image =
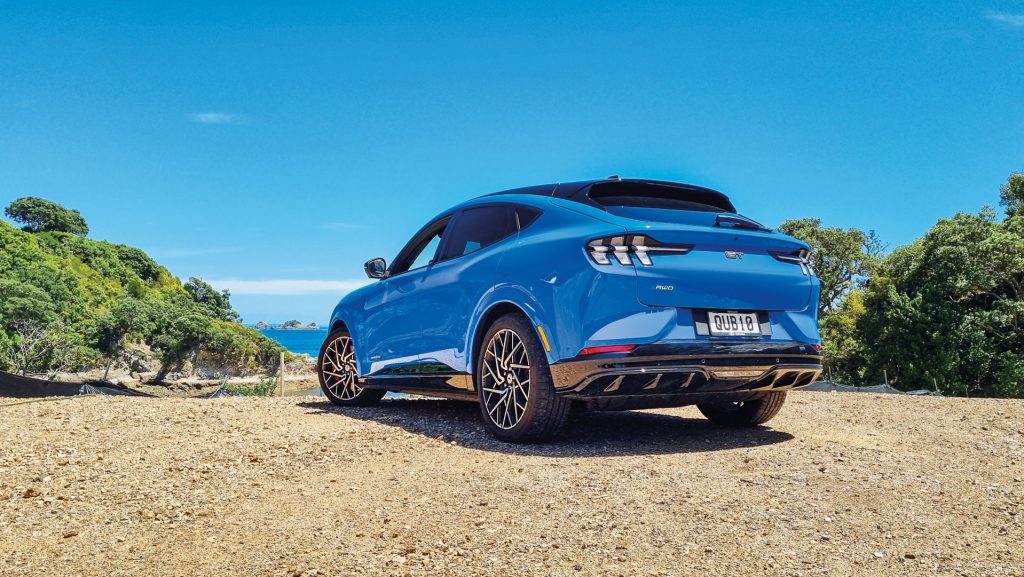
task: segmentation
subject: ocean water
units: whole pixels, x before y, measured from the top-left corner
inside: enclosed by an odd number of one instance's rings
[[[329,332],[327,329],[315,330],[288,330],[268,329],[259,331],[264,335],[278,342],[290,352],[298,354],[307,354],[313,357],[317,356],[321,347]]]

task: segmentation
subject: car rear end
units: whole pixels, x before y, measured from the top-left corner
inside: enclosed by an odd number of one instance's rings
[[[738,214],[729,199],[714,190],[671,183],[614,179],[585,184],[576,190],[557,190],[550,202],[592,218],[615,231],[578,239],[578,258],[586,260],[586,293],[580,296],[578,288],[566,289],[556,298],[563,302],[555,308],[578,310],[580,331],[559,330],[563,354],[550,365],[558,392],[600,410],[699,404],[713,398],[740,400],[809,385],[821,374],[821,362],[817,315],[819,285],[811,265],[807,245]],[[596,297],[579,308],[570,301]],[[601,289],[604,284],[615,287],[615,293]]]

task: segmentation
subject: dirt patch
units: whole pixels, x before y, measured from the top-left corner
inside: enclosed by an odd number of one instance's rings
[[[691,408],[574,417],[558,442],[533,446],[505,445],[486,436],[474,405],[430,400],[389,400],[377,408],[338,410],[319,398],[180,399],[83,398],[0,407],[0,575],[168,575],[201,574],[302,575],[1024,575],[1024,402],[802,392],[792,394],[780,416],[763,429],[733,430],[712,426]]]

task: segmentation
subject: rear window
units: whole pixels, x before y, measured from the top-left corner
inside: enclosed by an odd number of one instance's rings
[[[603,207],[619,207],[642,208],[720,213],[724,212],[735,213],[736,209],[725,195],[713,190],[695,187],[626,182],[606,182],[593,185],[587,195],[593,201]]]

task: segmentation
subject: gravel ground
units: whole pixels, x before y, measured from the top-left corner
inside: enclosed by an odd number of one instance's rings
[[[314,398],[146,399],[89,397],[0,407],[0,575],[743,575],[1024,575],[1024,401],[919,398],[886,395],[797,392],[769,428],[735,431],[711,426],[693,408],[575,416],[558,442],[536,446],[503,445],[486,436],[473,405],[420,399],[391,400],[374,409],[340,410]]]

